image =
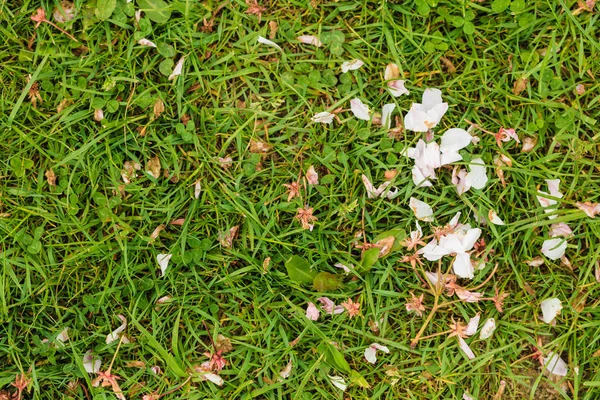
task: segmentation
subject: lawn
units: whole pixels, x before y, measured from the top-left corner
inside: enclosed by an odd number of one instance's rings
[[[491,0],[287,1],[97,0],[0,1],[0,399],[450,399],[600,399],[600,247],[598,150],[600,107],[600,21],[593,0]]]

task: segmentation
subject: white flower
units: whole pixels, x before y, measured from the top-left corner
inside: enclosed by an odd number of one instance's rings
[[[360,99],[356,98],[352,100],[351,101],[351,110],[355,117],[359,119],[369,121],[370,119],[369,113],[369,109]]]
[[[436,261],[446,255],[456,255],[453,265],[454,273],[460,277],[470,279],[474,277],[474,268],[471,262],[469,251],[471,250],[481,234],[481,229],[477,228],[470,229],[465,226],[464,229],[459,229],[452,233],[441,237],[439,243],[435,238],[424,247],[420,249],[418,253],[423,254],[426,259],[430,261]]]
[[[185,59],[184,57],[181,57],[175,66],[172,73],[168,78],[168,80],[172,80],[176,78],[177,76],[181,75],[182,72]]]
[[[158,263],[161,270],[161,276],[164,277],[167,268],[170,260],[172,256],[172,254],[158,254],[156,257],[157,263]]]
[[[470,164],[469,163],[470,172],[466,174],[465,181],[466,185],[480,190],[484,188],[488,180],[486,172],[486,168],[482,159],[481,158],[477,158],[472,160]]]
[[[409,201],[409,205],[415,215],[417,219],[428,222],[432,222],[434,220],[433,213],[433,209],[426,203],[413,197],[411,197]]]
[[[347,385],[342,377],[338,376],[334,376],[328,375],[329,378],[332,384],[339,389],[343,391],[345,391],[347,387]]]
[[[441,119],[448,109],[448,104],[442,102],[441,90],[435,89],[426,89],[423,94],[422,103],[413,103],[410,110],[406,115],[404,120],[405,128],[412,131],[419,132],[426,132],[438,125]]]
[[[258,43],[260,43],[277,49],[283,52],[283,49],[277,44],[276,43],[261,36],[259,36],[258,39]]]
[[[310,119],[314,122],[318,122],[326,124],[331,124],[335,118],[335,114],[328,112],[319,112]]]
[[[381,122],[381,123],[384,128],[389,130],[391,126],[391,115],[396,106],[393,102],[392,104],[386,104],[382,107]]]
[[[550,324],[560,312],[562,309],[562,305],[561,301],[557,298],[551,298],[545,300],[541,302],[540,306],[543,314],[542,319],[544,322]]]
[[[566,376],[568,372],[567,365],[563,359],[558,355],[551,351],[547,356],[542,359],[542,364],[545,366],[546,370],[557,376]]]
[[[552,260],[557,260],[564,256],[566,250],[567,244],[566,240],[562,238],[554,238],[550,239],[544,240],[541,251],[543,255]]]
[[[344,62],[341,67],[342,71],[342,73],[345,73],[352,70],[356,70],[363,66],[364,62],[360,60],[356,59],[353,60]]]
[[[480,335],[480,339],[483,340],[488,339],[492,335],[496,328],[495,318],[488,318],[484,324],[481,331]]]
[[[390,352],[388,348],[377,343],[373,343],[366,349],[365,350],[364,354],[365,358],[369,363],[374,364],[376,363],[377,359],[377,358],[376,354],[377,350],[383,351],[384,353],[388,353]]]
[[[296,39],[302,43],[312,45],[318,47],[322,47],[322,43],[316,36],[310,35],[302,35]]]
[[[308,301],[308,305],[306,311],[306,316],[309,320],[316,321],[318,320],[320,313],[314,303]]]

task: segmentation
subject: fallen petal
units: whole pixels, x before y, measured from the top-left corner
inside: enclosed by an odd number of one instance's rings
[[[100,371],[100,368],[102,363],[101,358],[97,356],[92,353],[92,350],[88,350],[84,355],[83,360],[83,365],[85,369],[88,373],[96,373]]]
[[[484,324],[484,326],[483,326],[480,334],[480,338],[481,340],[485,340],[492,336],[493,332],[495,331],[496,327],[495,319],[493,318],[488,318]]]
[[[356,70],[363,66],[364,62],[360,60],[356,59],[353,60],[344,62],[341,67],[342,71],[342,73],[345,73],[352,70]]]
[[[562,309],[562,305],[561,301],[557,298],[551,298],[545,300],[541,302],[540,306],[543,314],[542,319],[544,322],[550,324],[560,312]]]
[[[335,114],[327,112],[322,112],[318,113],[310,119],[314,122],[317,122],[327,124],[331,124],[335,118]]]
[[[359,119],[368,121],[370,120],[369,111],[368,107],[360,100],[360,99],[356,98],[352,100],[351,101],[351,110],[355,117]]]
[[[106,340],[106,344],[109,344],[115,341],[119,340],[119,334],[123,332],[126,329],[127,325],[127,321],[126,317],[122,315],[118,315],[119,318],[122,322],[122,324],[116,329],[108,335],[107,334]]]
[[[568,367],[564,360],[559,356],[553,352],[550,352],[547,356],[543,358],[542,362],[546,369],[548,371],[555,375],[560,376],[566,376],[568,372]]]
[[[415,215],[417,219],[428,222],[432,222],[434,220],[433,215],[433,209],[428,204],[413,197],[411,197],[409,201],[409,205]]]
[[[315,36],[311,35],[302,35],[296,39],[302,43],[312,45],[318,47],[322,47],[323,43]]]
[[[474,359],[475,357],[475,355],[466,342],[462,337],[458,336],[459,346],[469,359]]]
[[[328,375],[329,378],[332,384],[339,389],[343,391],[345,391],[347,387],[347,385],[342,377],[338,376],[334,376]]]
[[[172,80],[176,78],[177,76],[181,75],[182,72],[185,59],[184,57],[181,57],[175,66],[172,73],[168,78],[168,80]]]
[[[550,239],[544,240],[541,251],[543,255],[552,260],[557,260],[564,256],[567,246],[567,242],[562,238],[554,238]]]
[[[258,43],[260,43],[277,49],[278,50],[283,52],[283,49],[277,44],[276,43],[261,36],[259,36],[258,39]]]
[[[172,254],[158,254],[156,257],[157,263],[158,263],[161,270],[161,276],[164,277],[167,268],[170,260],[172,256]]]

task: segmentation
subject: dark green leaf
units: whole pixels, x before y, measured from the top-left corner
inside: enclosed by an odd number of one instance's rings
[[[319,272],[315,277],[313,281],[313,285],[314,289],[320,292],[324,292],[328,291],[335,290],[341,287],[341,282],[339,276],[328,272]]]
[[[311,270],[310,265],[306,260],[298,256],[294,255],[290,259],[286,261],[285,266],[287,270],[289,278],[294,282],[299,283],[308,284],[312,284],[317,274],[316,271]]]

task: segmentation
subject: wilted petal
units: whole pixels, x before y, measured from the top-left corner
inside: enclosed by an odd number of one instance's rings
[[[320,313],[314,303],[310,302],[309,301],[306,311],[306,316],[309,320],[316,321],[318,320]]]
[[[391,95],[395,97],[399,97],[403,95],[406,95],[410,94],[409,90],[405,88],[405,81],[403,80],[393,80],[387,82],[388,89]]]
[[[88,373],[96,373],[100,371],[100,368],[102,363],[101,358],[93,354],[92,350],[88,350],[84,355],[83,360],[83,365],[85,369]]]
[[[546,257],[552,260],[556,260],[561,258],[565,253],[567,246],[567,241],[561,238],[551,238],[553,239],[548,239],[544,241],[541,251]]]
[[[546,323],[550,324],[560,312],[562,309],[562,305],[561,301],[557,298],[551,298],[545,300],[541,302],[540,306],[542,311],[542,320]]]
[[[335,304],[332,300],[327,297],[321,297],[317,299],[322,305],[323,310],[328,314],[333,314],[335,308]],[[308,303],[311,304],[313,303]]]
[[[356,70],[363,66],[364,62],[360,60],[356,59],[353,60],[344,62],[341,67],[342,71],[342,73],[345,73],[352,70]]]
[[[488,318],[484,324],[480,333],[480,338],[481,340],[485,340],[489,338],[493,333],[495,331],[496,327],[495,319],[493,318]]]
[[[157,263],[158,263],[161,270],[161,276],[164,277],[167,268],[170,260],[172,256],[172,254],[158,254],[156,257]]]
[[[355,268],[354,267],[351,263],[350,266],[347,266],[341,263],[337,263],[333,266],[337,268],[343,269],[346,274],[350,273],[351,269]]]
[[[332,384],[339,389],[343,391],[345,391],[347,387],[347,385],[342,377],[338,376],[334,376],[328,375],[329,378]]]
[[[185,58],[183,57],[181,57],[175,66],[172,73],[168,78],[168,80],[172,80],[176,77],[180,75],[181,75],[183,68]]]
[[[390,129],[391,125],[391,115],[396,105],[393,103],[389,104],[385,104],[382,108],[381,125],[386,129]]]
[[[550,232],[550,236],[553,237],[557,237],[561,236],[565,237],[569,237],[573,235],[573,232],[571,228],[565,223],[557,223],[552,225],[551,224]]]
[[[307,171],[306,173],[306,177],[309,185],[318,185],[318,175],[314,168],[315,167],[311,165]]]
[[[472,303],[480,301],[483,297],[483,293],[477,292],[473,292],[463,288],[459,287],[455,288],[455,293],[462,301]]]
[[[106,344],[109,344],[115,341],[119,340],[119,334],[123,332],[126,329],[127,325],[127,321],[126,317],[122,315],[118,315],[119,318],[122,322],[122,324],[116,329],[108,335],[107,334],[106,340]]]
[[[156,48],[157,47],[154,43],[147,39],[143,38],[139,40],[138,39],[138,44],[142,46],[152,47]]]
[[[585,214],[591,218],[593,218],[598,214],[600,213],[600,204],[596,203],[586,202],[577,202],[576,204],[577,208],[585,212]]]
[[[70,328],[66,327],[57,335],[56,340],[61,343],[63,343],[69,340],[69,335],[68,333],[69,329]]]
[[[466,176],[465,180],[468,185],[476,189],[480,189],[480,190],[484,188],[488,180],[486,172],[486,168],[482,159],[480,158],[474,158],[469,165],[470,171]]]
[[[386,66],[386,68],[384,74],[384,80],[387,81],[398,78],[400,74],[399,68],[396,63],[391,63]]]
[[[201,185],[200,180],[197,180],[194,186],[194,197],[195,199],[199,199],[201,192]]]
[[[466,328],[465,333],[467,336],[471,336],[475,334],[478,328],[479,323],[480,319],[480,313],[478,313],[472,318],[471,318]]]
[[[280,377],[284,379],[288,378],[291,372],[293,365],[291,358],[290,360],[286,366],[279,372]]]
[[[217,374],[209,372],[202,374],[202,379],[210,381],[215,384],[219,386],[221,386],[224,384],[224,380]]]
[[[456,257],[453,266],[454,273],[458,276],[462,278],[468,279],[472,279],[474,276],[474,268],[471,262],[469,253],[459,253]]]
[[[310,35],[302,35],[296,39],[302,43],[312,45],[318,47],[322,47],[322,42],[316,36]]]
[[[276,43],[261,36],[259,36],[258,39],[258,43],[260,43],[277,49],[278,50],[283,52],[283,49],[277,44]]]
[[[548,371],[555,375],[560,376],[566,376],[568,372],[568,367],[564,360],[558,355],[553,352],[549,352],[548,356],[544,357],[542,361],[547,371]]]
[[[428,222],[432,222],[434,220],[433,216],[433,212],[432,208],[428,204],[413,197],[411,197],[409,201],[409,205],[415,215],[417,219]]]
[[[475,355],[466,342],[462,337],[458,336],[459,346],[469,359],[474,359],[475,357]]]
[[[368,107],[360,100],[360,99],[356,98],[352,100],[351,101],[351,110],[355,117],[359,119],[368,121],[370,120],[369,111]]]
[[[496,225],[505,225],[504,221],[498,217],[497,213],[493,210],[489,210],[488,213],[488,218],[490,221],[492,223]]]
[[[469,394],[465,392],[464,394],[463,392],[462,400],[476,400],[475,398],[469,395]]]
[[[335,118],[335,114],[328,112],[322,112],[318,113],[310,119],[314,122],[317,122],[327,124],[331,124]]]
[[[385,353],[389,353],[389,349],[385,346],[383,346],[377,343],[373,343],[366,349],[365,350],[364,354],[365,358],[369,363],[374,364],[376,363],[377,359],[376,354],[377,350],[383,351]]]

